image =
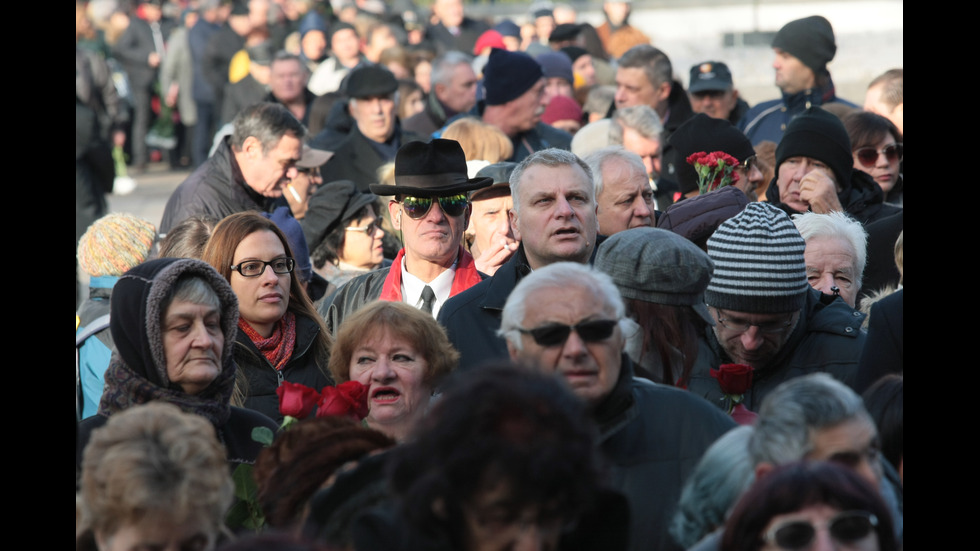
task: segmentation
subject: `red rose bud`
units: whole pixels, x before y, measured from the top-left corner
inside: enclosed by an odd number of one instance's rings
[[[732,396],[737,396],[745,394],[751,387],[753,367],[742,364],[721,364],[717,370],[711,369],[710,373],[713,378],[717,379],[723,393]]]
[[[331,415],[350,416],[360,420],[367,416],[368,412],[367,395],[368,387],[356,381],[348,381],[335,387],[327,386],[322,391],[316,415],[318,417]]]
[[[320,397],[319,393],[313,389],[301,384],[293,383],[288,381],[284,381],[276,390],[279,401],[280,413],[285,416],[290,416],[299,419],[304,419],[309,416]]]

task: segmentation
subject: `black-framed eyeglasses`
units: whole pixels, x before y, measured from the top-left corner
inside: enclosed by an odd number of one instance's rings
[[[350,231],[363,232],[370,236],[375,234],[378,229],[380,229],[380,224],[378,220],[374,220],[369,224],[365,226],[349,226],[345,227],[345,230]]]
[[[749,322],[743,319],[733,319],[725,316],[722,311],[716,309],[717,321],[725,328],[738,333],[744,333],[754,326],[762,333],[777,333],[785,330],[793,325],[796,318],[797,313],[792,313],[785,319],[779,319],[759,324]]]
[[[247,260],[242,262],[237,265],[232,265],[230,269],[238,272],[244,277],[257,277],[263,274],[266,266],[271,266],[274,273],[281,275],[291,273],[295,265],[295,261],[293,258],[283,257],[269,261],[255,260]]]
[[[854,153],[859,162],[866,168],[872,168],[876,165],[879,155],[884,155],[889,163],[895,162],[899,162],[903,159],[904,149],[903,143],[895,143],[887,146],[879,151],[872,147],[866,147],[857,149]]]
[[[831,537],[840,544],[849,544],[857,542],[867,537],[878,525],[878,518],[870,512],[859,510],[839,512],[826,523],[826,527]],[[786,550],[800,550],[809,548],[815,538],[818,527],[809,521],[801,520],[789,520],[772,527],[764,536],[764,540],[770,544]]]
[[[519,333],[531,335],[537,345],[548,347],[563,345],[573,329],[584,342],[598,342],[609,338],[617,324],[617,320],[600,319],[584,321],[572,326],[558,323],[552,323],[530,329],[524,328],[518,328]]]
[[[457,195],[438,197],[420,197],[406,196],[402,201],[403,209],[409,217],[416,220],[425,217],[434,202],[438,202],[444,213],[448,216],[454,217],[462,215],[465,211],[468,204],[468,199],[466,194],[457,194]]]

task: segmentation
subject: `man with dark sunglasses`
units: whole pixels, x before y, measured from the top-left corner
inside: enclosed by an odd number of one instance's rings
[[[632,364],[624,351],[625,306],[618,289],[609,276],[587,265],[573,262],[559,262],[537,269],[520,282],[509,296],[503,310],[500,333],[506,340],[510,358],[544,372],[553,373],[567,384],[571,391],[586,403],[599,431],[600,451],[609,462],[611,486],[626,496],[630,506],[630,549],[680,549],[668,534],[669,521],[679,498],[685,474],[692,471],[697,461],[711,443],[735,425],[732,419],[717,408],[683,390],[634,377]]]
[[[467,192],[491,186],[493,178],[467,178],[465,155],[459,143],[452,140],[436,139],[429,143],[411,142],[401,147],[395,156],[394,185],[370,184],[370,190],[377,195],[393,197],[388,207],[394,229],[401,231],[404,245],[390,267],[376,270],[352,279],[339,290],[328,310],[326,320],[328,328],[335,333],[345,317],[374,299],[406,302],[436,316],[447,299],[480,282],[485,276],[476,269],[473,258],[460,244],[471,212]]]
[[[902,207],[885,204],[882,189],[867,173],[853,168],[854,163],[850,139],[844,126],[838,117],[819,107],[811,107],[790,122],[776,150],[776,174],[766,192],[767,200],[791,215],[809,211],[824,214],[834,211],[843,211],[864,225],[897,213]]]

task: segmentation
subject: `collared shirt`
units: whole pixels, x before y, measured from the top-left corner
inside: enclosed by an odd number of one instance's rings
[[[445,270],[430,282],[426,283],[419,278],[408,272],[405,263],[404,256],[401,263],[402,283],[402,301],[421,309],[422,303],[421,296],[425,286],[431,287],[436,297],[433,306],[432,314],[435,318],[443,305],[450,295],[458,262],[458,258],[449,269]]]

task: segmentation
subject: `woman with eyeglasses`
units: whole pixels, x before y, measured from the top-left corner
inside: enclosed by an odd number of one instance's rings
[[[857,112],[845,119],[845,126],[849,135],[854,159],[854,168],[870,175],[881,188],[885,195],[885,203],[903,206],[903,186],[902,163],[904,150],[901,133],[895,125],[885,117],[869,112]]]
[[[720,551],[833,550],[894,551],[898,549],[891,516],[878,491],[867,481],[852,470],[831,462],[802,462],[781,466],[762,476],[741,498],[727,521]]]
[[[303,288],[295,271],[296,264],[285,236],[275,223],[255,212],[243,212],[226,217],[216,227],[204,250],[203,258],[228,280],[239,301],[238,331],[234,349],[234,357],[239,369],[236,383],[245,407],[259,411],[278,421],[282,421],[276,389],[285,381],[302,384],[318,391],[333,382],[327,370],[331,347],[331,338]]]
[[[372,270],[390,265],[391,261],[384,258],[383,241],[385,234],[381,227],[377,195],[359,192],[353,181],[341,180],[324,185],[310,200],[310,207],[306,217],[300,222],[310,249],[314,269],[328,281],[328,288],[324,294],[323,303],[329,305],[335,292],[352,278]]]

